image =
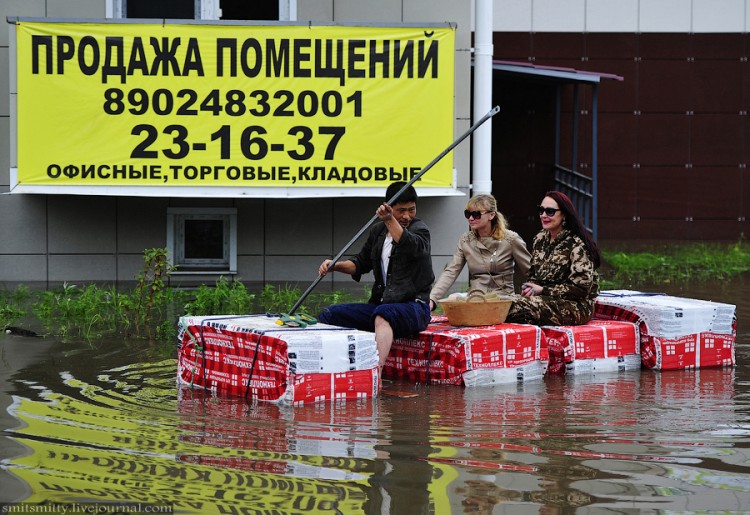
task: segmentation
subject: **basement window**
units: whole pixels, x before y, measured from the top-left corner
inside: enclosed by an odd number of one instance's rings
[[[117,18],[144,19],[191,19],[214,20],[296,20],[296,0],[155,0],[106,0],[107,17]]]
[[[236,233],[237,217],[235,208],[169,208],[167,212],[167,246],[169,263],[177,268],[176,273],[236,273],[237,240]]]

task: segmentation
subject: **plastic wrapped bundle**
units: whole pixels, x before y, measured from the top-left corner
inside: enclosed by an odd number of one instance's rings
[[[640,349],[642,365],[646,367],[659,370],[735,366],[736,314],[736,306],[729,304],[626,290],[603,291],[596,300],[594,317],[598,319],[625,320],[637,324],[640,335]]]
[[[263,315],[182,317],[179,322],[178,378],[181,384],[200,387],[226,394],[260,400],[295,404],[374,397],[379,390],[378,355],[373,333],[320,324],[306,327],[281,327],[276,322],[277,318]]]

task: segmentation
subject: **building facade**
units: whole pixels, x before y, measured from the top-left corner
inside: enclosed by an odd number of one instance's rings
[[[598,240],[714,240],[735,241],[747,234],[750,205],[750,178],[747,167],[750,150],[748,107],[750,100],[750,67],[748,63],[750,2],[739,0],[713,2],[709,0],[675,1],[638,0],[616,1],[573,1],[500,2],[495,4],[494,51],[495,59],[616,74],[624,80],[607,82],[600,87],[598,130]],[[522,201],[547,184],[554,151],[551,135],[555,89],[548,85],[519,79],[496,81],[496,102],[503,106],[506,115],[495,122],[493,185],[514,226],[527,237],[536,221],[524,216]],[[590,174],[592,150],[583,136],[577,149],[577,169]],[[585,134],[591,127],[590,101],[582,100],[579,113],[580,131]],[[560,146],[561,162],[570,163],[574,149],[565,133]],[[518,5],[518,9],[502,9],[508,4]],[[582,96],[590,97],[590,90],[582,90]],[[502,183],[507,190],[505,195],[498,187]],[[562,117],[568,119],[572,114],[569,110]]]
[[[599,101],[598,234],[600,240],[657,240],[738,239],[745,231],[750,201],[747,172],[750,87],[747,58],[750,0],[496,0],[493,5],[494,59],[503,61],[615,74],[624,80],[601,84]],[[220,262],[185,267],[171,278],[174,284],[211,283],[223,274],[250,283],[309,283],[322,259],[335,255],[372,216],[379,197],[294,198],[229,198],[43,194],[10,194],[11,111],[9,74],[0,73],[0,283],[9,288],[19,284],[49,288],[68,282],[129,283],[143,266],[143,249],[173,246],[190,231],[223,234],[213,245],[222,251]],[[556,94],[562,96],[562,120],[577,120],[582,137],[591,132],[592,98],[585,89],[575,110],[571,90],[524,77],[494,76],[493,103],[501,106],[501,114],[493,119],[492,190],[512,225],[528,242],[539,226],[533,208],[552,185],[553,162],[572,162],[579,173],[591,174],[592,149],[584,136],[574,147],[570,133],[563,133],[557,150],[553,138]],[[448,21],[455,24],[454,135],[462,134],[471,126],[473,2],[448,0],[347,0],[287,0],[249,3],[212,0],[150,3],[181,12],[167,17],[286,20],[332,23],[436,23]],[[458,235],[466,228],[461,213],[471,189],[471,146],[467,140],[452,152],[456,194],[421,198],[418,215],[432,228],[435,273],[450,259]],[[1,0],[1,18],[100,19],[124,17],[161,17],[144,2],[110,0]],[[9,29],[0,31],[0,71],[11,67]],[[351,283],[349,278],[335,274],[318,288],[331,288]]]

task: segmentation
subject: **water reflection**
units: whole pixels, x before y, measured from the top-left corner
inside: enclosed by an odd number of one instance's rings
[[[172,503],[181,513],[498,513],[513,512],[562,513],[577,508],[600,511],[741,511],[750,506],[750,318],[742,291],[734,298],[713,299],[738,303],[737,368],[661,372],[649,370],[549,378],[534,382],[483,388],[400,385],[419,394],[412,398],[387,397],[341,404],[317,404],[293,408],[212,396],[197,390],[175,388],[175,360],[155,360],[142,342],[102,341],[94,347],[0,335],[0,425],[0,502],[23,501],[38,503],[102,500],[131,500]]]

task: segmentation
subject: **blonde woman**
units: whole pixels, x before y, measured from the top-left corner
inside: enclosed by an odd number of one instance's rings
[[[514,293],[514,273],[517,272],[525,278],[530,265],[530,254],[523,239],[516,233],[508,228],[507,220],[497,209],[496,199],[490,194],[480,194],[472,197],[467,203],[464,215],[470,227],[459,239],[453,257],[435,283],[430,294],[430,309],[434,310],[438,301],[444,297],[463,269],[468,263],[469,279],[469,290],[478,289],[486,293],[494,293],[509,295]]]

